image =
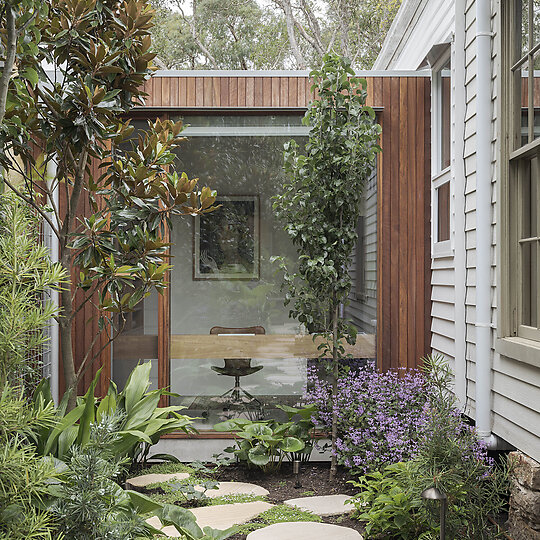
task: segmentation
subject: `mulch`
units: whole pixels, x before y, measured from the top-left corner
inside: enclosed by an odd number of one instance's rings
[[[351,478],[346,470],[339,468],[335,478],[330,482],[329,475],[330,464],[326,462],[312,462],[301,465],[299,477],[301,487],[295,488],[295,478],[292,472],[292,463],[284,463],[279,471],[274,471],[266,474],[259,469],[251,469],[237,464],[233,464],[225,468],[219,476],[219,481],[230,481],[254,483],[268,490],[268,501],[273,504],[282,504],[285,500],[302,497],[342,494],[353,495],[358,491],[348,482]],[[359,521],[352,519],[346,515],[341,516],[323,517],[323,522],[351,528],[362,533],[363,529]],[[231,540],[244,540],[246,535],[238,534],[231,537]]]

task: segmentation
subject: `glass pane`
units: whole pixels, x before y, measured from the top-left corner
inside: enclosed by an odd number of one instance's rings
[[[124,386],[131,371],[140,363],[150,361],[152,364],[150,376],[152,390],[158,388],[158,373],[157,350],[158,328],[158,293],[154,291],[136,307],[134,311],[125,315],[124,321],[119,323],[119,328],[123,329],[113,343],[112,360],[112,376],[113,380],[121,390]]]
[[[538,260],[537,256],[538,248],[538,242],[536,241],[522,243],[522,324],[528,326],[537,327],[537,304]]]
[[[450,60],[443,66],[440,72],[440,78],[441,94],[440,101],[441,105],[440,126],[440,138],[441,142],[440,159],[440,168],[443,170],[450,166],[451,134],[451,81]]]
[[[437,224],[437,241],[440,242],[450,240],[450,183],[446,182],[437,189],[437,213],[438,217]]]
[[[534,45],[540,42],[540,0],[532,0],[533,17],[533,21],[534,27],[533,35]]]
[[[537,230],[538,196],[538,180],[534,178],[532,174],[528,174],[524,176],[522,184],[522,221],[521,238],[529,238],[537,236]]]
[[[203,419],[197,421],[200,428],[212,428],[213,424],[228,417],[242,415],[252,418],[280,417],[281,411],[275,406],[281,403],[294,405],[301,395],[306,379],[307,358],[296,358],[293,350],[294,336],[303,332],[301,325],[289,317],[289,307],[285,307],[280,274],[270,258],[278,254],[290,262],[296,260],[296,251],[272,210],[272,197],[278,192],[285,179],[283,168],[283,145],[293,136],[301,144],[307,132],[299,116],[212,116],[186,117],[188,138],[178,150],[179,170],[217,190],[221,208],[201,218],[174,217],[171,235],[172,248],[171,297],[171,344],[170,381],[171,391],[179,394],[181,398],[171,398],[171,404],[181,404],[188,407],[186,413]],[[230,348],[223,352],[223,339],[216,341],[209,331],[216,326],[235,329],[234,333],[246,333],[246,327],[263,327],[266,338],[276,337],[275,345],[280,351],[270,359],[245,354],[238,336],[225,337]],[[280,341],[279,335],[293,336],[293,341]],[[252,340],[262,336],[246,336]]]

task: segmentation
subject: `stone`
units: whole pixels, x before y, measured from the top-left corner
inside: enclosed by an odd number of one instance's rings
[[[540,531],[536,531],[532,529],[528,523],[518,518],[514,515],[511,515],[507,523],[508,530],[507,531],[509,536],[514,540],[540,540]]]
[[[219,482],[217,488],[218,489],[208,489],[204,494],[209,498],[213,498],[230,495],[245,494],[257,496],[267,496],[270,492],[266,489],[251,483],[235,482]],[[195,486],[195,490],[201,491],[205,490],[200,486]]]
[[[336,494],[338,495],[319,496],[291,499],[283,502],[290,506],[294,506],[313,513],[322,517],[338,515],[350,512],[355,508],[352,504],[344,502],[351,498],[350,495]]]
[[[507,458],[513,463],[513,467],[512,474],[513,478],[523,486],[534,491],[540,491],[540,464],[528,456],[520,452],[511,452]]]
[[[148,474],[132,478],[126,480],[126,487],[127,489],[148,487],[148,485],[156,483],[165,483],[171,480],[184,480],[190,477],[188,473],[172,473],[170,474]]]
[[[201,529],[207,526],[220,530],[224,530],[236,525],[242,524],[253,519],[274,505],[262,501],[255,501],[247,503],[239,503],[202,507],[190,510],[195,516],[197,523]]]
[[[540,491],[534,491],[525,487],[514,480],[511,485],[510,496],[510,515],[529,524],[531,528],[536,529],[540,531]]]
[[[335,525],[313,522],[285,522],[274,524],[269,526],[252,532],[247,536],[247,540],[362,540],[362,536],[358,532],[353,529]]]

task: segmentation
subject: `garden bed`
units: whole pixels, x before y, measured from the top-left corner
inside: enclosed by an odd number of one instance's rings
[[[354,495],[356,491],[348,482],[351,478],[346,469],[340,468],[332,481],[329,480],[329,470],[330,464],[326,462],[315,462],[302,464],[299,479],[301,487],[295,488],[295,478],[292,472],[292,464],[287,462],[283,464],[279,471],[274,471],[270,474],[262,472],[259,468],[250,469],[243,465],[233,463],[219,471],[219,482],[245,482],[255,484],[268,490],[269,495],[264,499],[273,505],[281,505],[286,500],[296,498],[339,494]],[[360,522],[351,518],[346,514],[341,516],[321,517],[322,522],[352,528],[362,533],[363,528]],[[246,531],[229,537],[233,540],[244,540],[247,535]],[[261,519],[257,518],[248,523],[262,523]],[[309,521],[309,514],[305,513],[306,518],[301,520]]]

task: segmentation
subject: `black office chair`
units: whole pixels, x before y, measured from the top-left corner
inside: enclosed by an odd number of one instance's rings
[[[219,397],[223,398],[230,397],[231,403],[243,403],[242,394],[251,400],[262,406],[261,402],[240,386],[240,378],[257,372],[264,368],[261,366],[251,366],[251,358],[224,358],[224,366],[211,366],[211,369],[221,375],[235,377],[234,387],[228,390]],[[264,335],[265,331],[264,327],[258,326],[239,328],[231,328],[215,326],[210,330],[210,335],[227,334],[254,335]]]

